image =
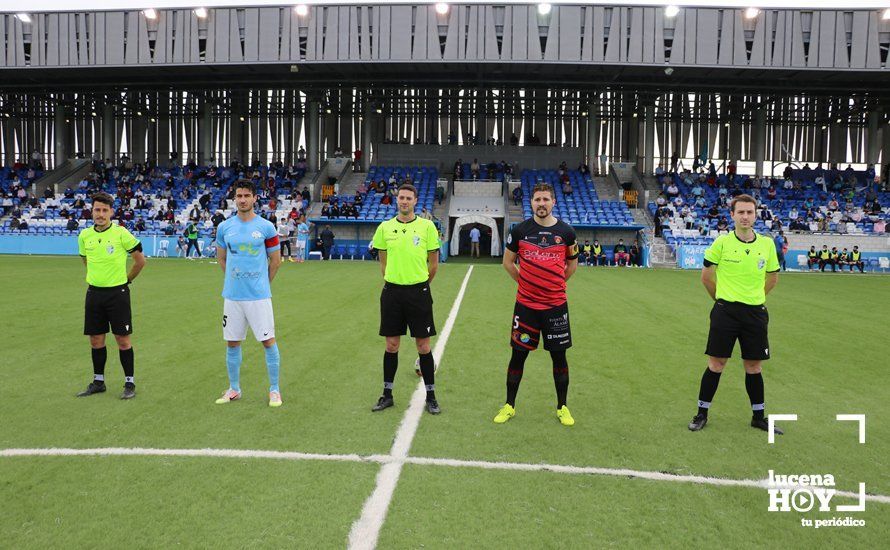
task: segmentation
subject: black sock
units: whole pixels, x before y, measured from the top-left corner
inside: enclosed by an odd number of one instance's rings
[[[568,367],[565,349],[558,351],[550,351],[553,365],[553,375],[557,396],[557,410],[566,405],[569,378]]]
[[[765,412],[764,398],[765,394],[763,378],[761,373],[754,374],[746,373],[745,380],[745,385],[752,407],[753,417],[756,419],[763,419]]]
[[[394,379],[398,366],[398,352],[385,352],[383,361],[384,383],[383,395],[391,398]]]
[[[706,368],[701,380],[698,405],[698,413],[707,416],[712,400],[717,390],[721,374],[710,370],[710,368]]]
[[[91,352],[94,374],[94,381],[99,382],[104,384],[104,372],[107,355],[107,350],[106,346],[101,348],[92,348]]]
[[[419,354],[419,360],[420,368],[426,391],[426,400],[428,401],[436,399],[435,394],[435,366],[433,357],[431,352],[424,354]]]
[[[506,384],[507,388],[507,394],[506,403],[515,408],[515,402],[524,369],[524,365],[529,353],[527,350],[518,350],[513,348],[511,358],[508,367],[507,380]]]
[[[120,361],[124,372],[126,384],[134,384],[134,353],[133,348],[125,350],[121,349],[119,352]]]

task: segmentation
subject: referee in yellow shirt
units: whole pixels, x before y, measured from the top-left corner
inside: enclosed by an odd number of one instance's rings
[[[765,304],[766,296],[777,284],[779,264],[775,245],[770,238],[754,232],[752,228],[756,218],[756,202],[753,197],[743,194],[733,199],[730,208],[735,227],[733,231],[717,238],[705,252],[701,279],[710,296],[715,302],[710,314],[710,329],[706,351],[708,366],[701,379],[697,413],[688,426],[691,431],[700,431],[707,423],[709,410],[723,370],[732,354],[735,342],[739,341],[745,374],[745,384],[753,412],[751,426],[765,431],[769,429],[765,414],[762,362],[770,358],[768,335],[768,312]],[[784,433],[774,426],[775,434]]]
[[[380,335],[385,337],[386,347],[383,362],[384,391],[372,411],[381,411],[394,405],[392,390],[397,367],[400,338],[409,327],[419,355],[419,364],[426,390],[426,410],[431,414],[440,414],[440,408],[436,399],[434,378],[435,368],[430,346],[430,339],[436,332],[433,316],[433,302],[430,285],[437,271],[439,250],[438,230],[432,221],[417,216],[415,212],[418,196],[417,188],[410,184],[404,184],[399,187],[397,196],[398,216],[379,224],[371,243],[378,252],[384,279],[384,286],[380,297],[381,314]]]
[[[85,309],[84,334],[89,336],[92,353],[94,379],[77,397],[85,397],[106,391],[104,371],[107,354],[105,341],[109,326],[118,344],[120,361],[124,371],[125,381],[121,399],[135,398],[134,357],[130,335],[133,329],[132,322],[129,285],[138,275],[146,264],[141,244],[125,227],[112,224],[114,198],[107,193],[101,192],[92,196],[92,216],[94,225],[81,231],[78,237],[79,252],[87,269],[86,281],[89,286],[86,294]],[[134,262],[128,273],[126,267],[128,254],[133,257]]]

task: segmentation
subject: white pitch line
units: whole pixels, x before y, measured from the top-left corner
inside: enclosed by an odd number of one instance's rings
[[[79,449],[67,448],[13,448],[0,450],[0,457],[14,458],[19,457],[90,456],[155,456],[221,458],[268,459],[295,461],[310,460],[337,462],[372,463],[387,466],[410,464],[428,466],[454,467],[533,472],[548,472],[573,475],[593,475],[642,479],[654,481],[688,483],[708,485],[765,489],[769,487],[768,480],[732,479],[703,476],[671,474],[662,472],[596,467],[587,467],[541,463],[536,464],[420,457],[395,457],[391,455],[328,454],[262,450],[218,449],[96,448]],[[890,495],[866,494],[865,499],[869,501],[890,504]],[[859,499],[859,493],[847,491],[837,491],[837,496],[853,499]],[[804,488],[796,485],[783,485],[782,488]]]
[[[383,465],[377,475],[375,489],[364,504],[361,515],[353,524],[349,533],[348,546],[349,550],[372,550],[376,547],[378,538],[410,447],[417,430],[423,410],[425,399],[424,380],[420,380],[404,415],[389,454],[394,460]],[[432,353],[435,365],[439,365],[446,345],[452,330],[474,266],[470,264]]]

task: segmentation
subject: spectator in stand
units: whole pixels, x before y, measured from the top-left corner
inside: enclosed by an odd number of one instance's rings
[[[573,189],[569,181],[567,179],[563,184],[562,188],[563,192],[563,194],[567,196],[571,196],[573,193]]]
[[[679,157],[678,153],[676,151],[672,154],[671,159],[671,172],[673,173],[677,173],[677,172]]]
[[[729,226],[725,216],[721,216],[717,224],[716,228],[718,232],[728,231]]]
[[[673,199],[679,196],[680,191],[677,185],[672,181],[667,188],[666,191],[668,199]]]
[[[480,171],[480,165],[477,159],[474,158],[473,162],[471,163],[470,168],[471,176],[473,180],[479,179]]]
[[[78,231],[80,227],[78,222],[73,216],[68,219],[66,226],[66,230],[69,231]]]
[[[134,225],[134,227],[135,231],[140,232],[145,231],[146,227],[145,222],[142,217],[139,217],[136,221]]]
[[[322,207],[321,214],[322,217],[330,218],[331,216],[330,204],[328,203],[324,203]]]
[[[353,153],[353,168],[355,172],[362,172],[362,165],[361,163],[363,155],[363,151],[358,147]]]
[[[522,204],[523,195],[523,191],[521,185],[518,185],[513,189],[512,193],[513,203],[515,207]]]
[[[623,262],[626,267],[630,267],[630,257],[627,246],[624,243],[623,239],[619,239],[618,243],[614,246],[613,251],[613,256],[616,268]]]

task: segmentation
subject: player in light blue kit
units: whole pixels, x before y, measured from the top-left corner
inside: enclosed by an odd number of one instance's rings
[[[248,324],[256,339],[264,345],[267,369],[270,381],[269,407],[279,407],[282,403],[279,386],[280,356],[275,336],[270,284],[276,274],[281,262],[279,241],[275,225],[254,213],[254,206],[257,198],[254,184],[249,180],[239,180],[234,184],[237,214],[221,223],[218,228],[216,241],[218,261],[225,274],[222,296],[224,297],[223,334],[228,346],[226,361],[230,386],[215,403],[220,404],[230,403],[241,398],[240,379],[240,367],[242,359],[241,342],[246,338]]]

